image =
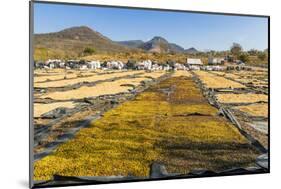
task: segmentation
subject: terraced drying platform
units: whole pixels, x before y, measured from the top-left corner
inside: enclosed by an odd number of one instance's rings
[[[198,79],[201,87],[204,91],[205,96],[215,104],[219,108],[227,109],[235,118],[238,124],[235,124],[245,132],[252,136],[256,140],[266,149],[268,149],[268,134],[269,126],[268,103],[269,99],[268,92],[268,70],[264,68],[249,67],[243,70],[239,70],[209,71],[194,71],[194,77]]]
[[[59,87],[63,87],[87,81],[88,82],[93,82],[97,81],[102,80],[112,79],[116,77],[120,77],[130,75],[134,73],[145,73],[142,71],[134,71],[130,72],[119,72],[113,73],[109,72],[108,74],[96,74],[88,75],[87,79],[83,78],[84,77],[76,78],[78,77],[69,79],[68,80],[64,79],[57,81],[50,81],[39,83],[35,83],[34,86],[40,88]]]
[[[207,88],[217,89],[218,88],[235,88],[242,89],[247,87],[239,83],[225,78],[220,76],[216,76],[215,74],[211,74],[210,72],[202,71],[194,71],[194,72],[200,79]]]
[[[143,92],[139,94],[132,100],[125,102],[103,114],[101,118],[91,123],[89,127],[81,129],[74,138],[61,145],[51,154],[35,162],[34,167],[34,180],[46,180],[51,179],[54,174],[69,176],[106,176],[119,175],[126,176],[131,175],[139,177],[149,175],[150,165],[155,162],[162,162],[170,173],[187,173],[194,169],[205,169],[217,171],[235,167],[244,167],[251,166],[259,154],[239,132],[232,124],[222,117],[218,116],[218,110],[210,105],[202,95],[200,91],[188,74],[185,76],[178,76],[172,77],[152,86]]]

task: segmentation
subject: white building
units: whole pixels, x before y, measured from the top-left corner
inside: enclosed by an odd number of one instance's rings
[[[55,63],[59,63],[63,62],[59,59],[48,59],[46,62],[46,64]]]
[[[208,64],[213,65],[217,65],[225,63],[224,62],[224,58],[208,58]]]
[[[101,64],[100,61],[92,61],[87,63],[87,67],[90,69],[97,70],[95,69],[100,69],[101,68]]]
[[[49,68],[50,69],[54,69],[55,67],[55,63],[52,63],[52,62],[48,64]]]
[[[174,66],[175,68],[173,69],[178,70],[186,70],[186,66],[183,64],[177,63],[176,62]]]
[[[81,70],[87,70],[88,68],[86,64],[82,64],[84,65],[80,65],[79,68]]]
[[[165,65],[164,64],[163,69],[164,71],[168,71],[172,68],[168,65],[169,64]]]
[[[46,66],[50,68],[48,69],[52,69],[60,67],[60,64],[64,62],[63,61],[59,59],[48,59],[45,63]]]
[[[136,65],[137,69],[140,70],[151,70],[152,68],[152,61],[150,60],[145,60],[147,61],[138,62]]]
[[[202,59],[199,59],[187,58],[187,65],[189,69],[194,70],[200,70],[200,69],[203,65],[202,61],[200,60]]]
[[[70,68],[71,69],[78,69],[79,67],[79,60],[67,60],[65,66]]]
[[[187,64],[190,65],[196,65],[199,66],[204,64],[202,62],[201,59],[199,59],[187,58]]]
[[[112,62],[107,62],[106,66],[107,66],[108,69],[119,69],[120,70],[124,68],[124,63],[120,61],[110,61]]]
[[[151,70],[157,71],[158,70],[162,70],[162,66],[161,66],[157,64],[153,64]]]
[[[65,62],[60,62],[59,65],[60,68],[65,68]]]
[[[206,66],[202,69],[209,71],[221,71],[225,70],[225,67],[217,65],[215,66]]]

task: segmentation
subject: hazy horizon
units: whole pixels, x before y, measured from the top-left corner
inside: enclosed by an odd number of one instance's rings
[[[114,41],[119,41],[138,40],[147,41],[151,39],[155,36],[161,36],[171,43],[175,43],[187,49],[193,47],[201,51],[210,50],[214,50],[221,51],[229,49],[233,42],[241,44],[244,50],[256,49],[261,50],[268,48],[268,23],[267,18],[259,17],[220,15],[202,13],[178,12],[151,10],[130,9],[120,8],[100,7],[72,5],[54,4],[35,3],[34,10],[34,33],[44,33],[57,32],[67,28],[79,26],[86,26],[98,32]]]

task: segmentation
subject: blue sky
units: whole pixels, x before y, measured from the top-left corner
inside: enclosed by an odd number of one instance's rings
[[[159,36],[163,37],[169,41],[180,45],[185,48],[195,47],[200,50],[225,50],[229,49],[233,42],[240,43],[245,50],[254,49],[264,50],[267,46],[268,42],[268,27],[267,18],[238,16],[230,16],[206,14],[175,12],[169,12],[150,10],[142,10],[117,8],[91,7],[72,5],[49,4],[39,3],[35,3],[34,14],[34,33],[40,33],[55,32],[73,26],[88,26],[115,41],[132,40],[139,39],[145,41],[149,40],[155,36]]]

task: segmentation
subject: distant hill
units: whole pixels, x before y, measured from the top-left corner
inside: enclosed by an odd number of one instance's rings
[[[133,48],[137,48],[143,44],[144,42],[141,40],[130,40],[128,41],[120,41],[116,42],[119,43],[119,44],[127,46]]]
[[[194,54],[200,52],[198,50],[192,47],[193,48],[186,49],[185,52],[189,54]]]
[[[170,43],[170,47],[173,52],[183,52],[186,50],[184,48],[176,44],[172,43]]]
[[[193,48],[185,49],[177,44],[168,42],[167,40],[160,36],[155,36],[150,40],[146,42],[141,40],[119,41],[117,42],[112,40],[98,32],[86,26],[81,26],[77,27],[73,27],[62,30],[58,32],[47,33],[43,34],[35,34],[34,37],[34,50],[35,48],[34,57],[35,60],[45,60],[49,58],[72,58],[84,56],[83,52],[85,48],[93,48],[95,53],[101,53],[108,52],[112,53],[119,52],[146,52],[169,53],[173,52],[178,53],[195,53],[200,52]]]
[[[170,43],[165,39],[164,38],[159,36],[155,36],[155,37],[139,46],[139,48],[143,49],[150,52],[164,53],[175,52],[183,52],[184,48],[181,47],[181,46],[171,43]]]
[[[100,32],[95,31],[88,27],[84,26],[74,27],[62,30],[62,31],[52,33],[40,34],[35,34],[34,39],[35,53],[43,53],[40,51],[49,51],[49,54],[58,53],[63,56],[78,56],[87,47],[91,47],[97,52],[128,52],[132,50],[131,48],[119,44],[113,41],[99,33]]]
[[[145,42],[141,40],[137,40],[121,41],[118,42],[119,44],[124,45],[128,47],[135,48],[139,48],[146,51],[151,52],[165,53],[170,52],[184,52],[184,48],[178,45],[173,43],[169,43],[167,40],[162,37],[158,36],[156,36],[150,40],[146,42]]]

